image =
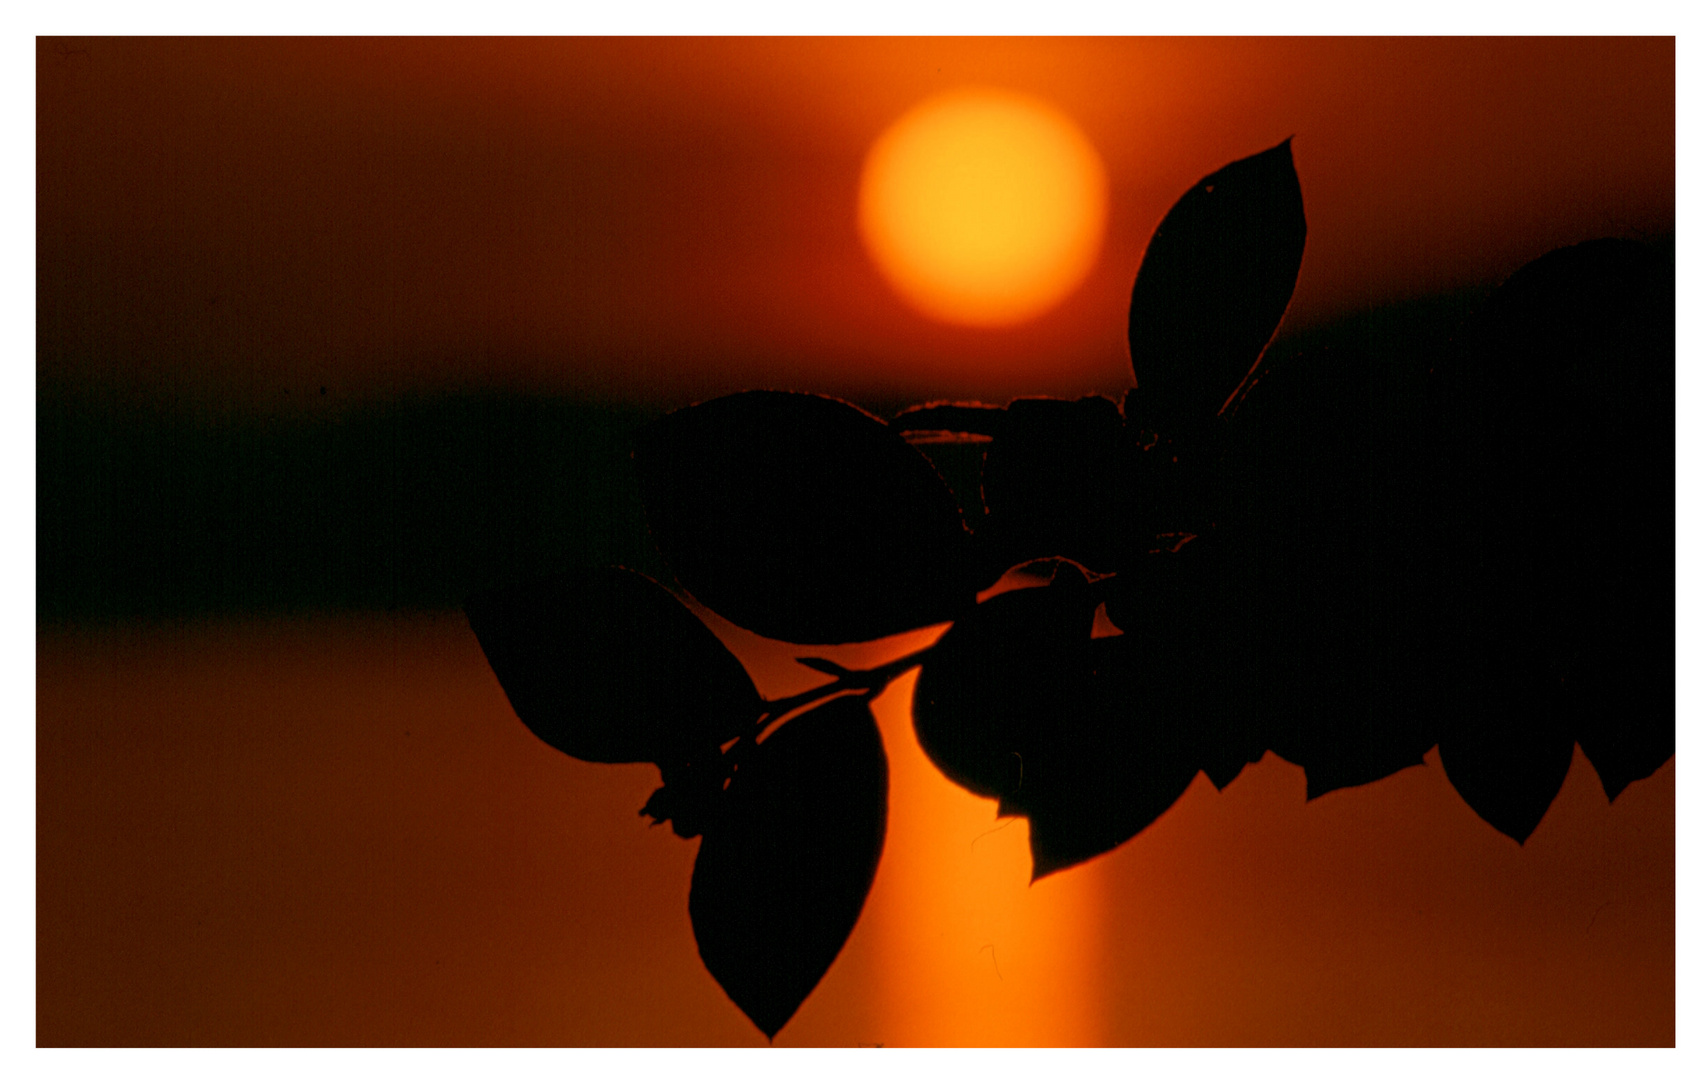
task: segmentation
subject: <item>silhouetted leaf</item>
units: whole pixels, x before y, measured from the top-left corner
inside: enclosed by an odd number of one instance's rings
[[[915,688],[914,721],[922,748],[948,777],[974,793],[999,798],[999,814],[1029,817],[1034,879],[1109,851],[1150,824],[1182,794],[1197,771],[1204,746],[1200,715],[1150,707],[1151,701],[1171,704],[1189,697],[1180,685],[1198,686],[1195,671],[1146,662],[1134,637],[1090,638],[1096,599],[1080,571],[1069,563],[1059,563],[1051,585],[1000,593],[954,624],[926,660]]]
[[[1037,558],[1064,557],[1101,572],[1112,571],[1130,528],[1130,503],[1134,494],[1120,413],[1112,401],[1096,395],[1073,401],[1045,398],[1014,400],[1007,408],[1007,422],[986,450],[982,487],[989,514],[979,537],[1001,569]]]
[[[1288,140],[1269,150],[1238,161],[1202,179],[1173,206],[1150,239],[1133,290],[1128,330],[1133,365],[1147,420],[1163,433],[1176,429],[1180,418],[1214,414],[1256,362],[1289,303],[1301,263],[1306,231],[1302,199]]]
[[[1068,564],[1058,564],[1051,585],[1013,590],[992,597],[955,622],[925,660],[914,691],[913,722],[921,747],[944,775],[966,789],[983,796],[1005,798],[1015,795],[1024,783],[1043,728],[1071,715],[1090,672],[1085,646],[1090,638],[1096,603],[1080,570]]]
[[[1674,753],[1674,408],[1674,275],[1670,258],[1634,241],[1602,240],[1557,250],[1523,267],[1494,294],[1463,334],[1463,348],[1443,366],[1451,474],[1462,488],[1460,533],[1473,539],[1458,545],[1463,599],[1480,604],[1490,631],[1470,638],[1469,648],[1497,649],[1491,633],[1502,632],[1532,643],[1530,701],[1550,700],[1595,767],[1609,798],[1656,769]],[[1555,699],[1538,684],[1563,687]]]
[[[706,830],[694,869],[689,909],[702,960],[736,1005],[772,1039],[821,979],[853,929],[872,882],[883,844],[887,801],[887,765],[877,727],[864,697],[841,697],[790,720],[755,747],[733,775],[721,816]]]
[[[948,619],[973,601],[976,588],[968,565],[968,538],[951,495],[927,461],[882,422],[845,403],[811,395],[754,391],[717,399],[670,414],[642,433],[634,454],[654,536],[682,586],[718,613],[759,634],[794,642],[823,644],[872,639]]]
[[[1246,546],[1254,566],[1253,602],[1260,631],[1252,652],[1259,671],[1262,722],[1269,748],[1305,769],[1310,799],[1335,789],[1370,782],[1417,763],[1438,740],[1438,717],[1464,676],[1455,669],[1447,631],[1465,617],[1446,603],[1443,586],[1448,570],[1435,527],[1439,502],[1436,426],[1427,406],[1424,371],[1400,368],[1367,353],[1340,350],[1302,355],[1266,370],[1233,422],[1241,429],[1246,471],[1241,501],[1224,527]]]
[[[1524,843],[1541,821],[1567,776],[1575,745],[1566,723],[1563,686],[1559,680],[1548,681],[1535,670],[1540,666],[1521,642],[1486,659],[1479,672],[1463,681],[1474,692],[1444,724],[1439,744],[1440,761],[1446,775],[1466,803],[1485,821],[1520,844]]]
[[[1028,815],[1034,880],[1112,850],[1150,825],[1184,793],[1199,770],[1207,734],[1182,684],[1200,685],[1193,674],[1141,653],[1137,640],[1122,636],[1091,640],[1086,646],[1091,672],[1078,714],[1065,716],[1038,741],[1033,783],[1003,803]],[[1170,711],[1183,703],[1182,712]]]
[[[465,605],[469,621],[517,716],[543,741],[572,757],[595,762],[671,761],[716,745],[748,729],[760,715],[761,699],[743,667],[696,616],[649,577],[609,566],[565,579],[534,582],[475,596]]]
[[[1613,631],[1600,636],[1595,646],[1563,678],[1570,697],[1570,716],[1577,741],[1595,769],[1608,799],[1615,800],[1630,783],[1650,776],[1676,754],[1674,651],[1657,657],[1653,650],[1661,632],[1648,621],[1648,631],[1619,636]],[[1634,626],[1657,617],[1673,628],[1673,612],[1657,615],[1651,606],[1645,606],[1638,590],[1631,588],[1628,609],[1604,611],[1607,627]]]

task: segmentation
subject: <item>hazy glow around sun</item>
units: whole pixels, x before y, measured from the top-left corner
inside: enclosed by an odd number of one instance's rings
[[[1062,112],[1036,98],[1000,90],[964,89],[929,98],[899,118],[877,139],[867,155],[860,186],[858,216],[861,235],[876,265],[904,299],[929,317],[961,325],[997,327],[1022,323],[1051,309],[1083,281],[1099,254],[1107,216],[1107,178],[1101,159],[1085,135]]]

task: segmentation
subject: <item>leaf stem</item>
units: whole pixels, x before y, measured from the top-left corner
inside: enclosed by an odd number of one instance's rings
[[[816,670],[838,675],[835,681],[812,688],[795,695],[769,702],[754,726],[761,730],[774,721],[822,700],[851,692],[871,696],[881,692],[897,677],[911,668],[919,665],[936,644],[933,644],[870,669],[857,670],[844,668],[831,662],[817,658],[801,658],[800,662]]]

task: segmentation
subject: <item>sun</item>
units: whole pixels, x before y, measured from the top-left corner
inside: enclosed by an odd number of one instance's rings
[[[1004,327],[1030,320],[1053,308],[1084,280],[1099,254],[1106,224],[1108,183],[1103,163],[1090,141],[1065,114],[1042,100],[1008,91],[972,87],[928,98],[895,121],[873,144],[864,163],[857,217],[862,238],[875,264],[898,293],[921,313],[944,322],[977,327]]]

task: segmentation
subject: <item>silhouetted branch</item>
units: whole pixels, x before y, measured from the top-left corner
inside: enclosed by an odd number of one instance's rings
[[[951,623],[935,643],[862,671],[813,655],[796,660],[831,681],[777,700],[763,700],[739,661],[667,588],[619,567],[475,597],[468,617],[520,719],[545,742],[584,761],[655,761],[664,780],[641,812],[683,837],[703,836],[688,909],[705,966],[752,1021],[773,1037],[815,986],[850,934],[872,882],[886,827],[887,765],[869,701],[915,667],[912,721],[921,748],[950,781],[1029,821],[1033,880],[1108,852],[1154,823],[1203,772],[1220,789],[1270,750],[1304,769],[1309,799],[1414,766],[1436,745],[1449,781],[1482,819],[1521,844],[1543,820],[1580,744],[1611,799],[1674,755],[1674,473],[1674,265],[1633,241],[1598,241],[1551,253],[1517,272],[1431,371],[1351,348],[1263,361],[1296,282],[1307,232],[1289,141],[1202,178],[1157,227],[1134,286],[1127,330],[1138,384],[1122,400],[1021,398],[1004,407],[940,401],[904,411],[889,423],[829,397],[751,390],[667,415],[641,435],[634,457],[653,537],[681,587],[736,626],[795,644],[838,644]]]
[[[873,697],[880,693],[897,677],[913,667],[918,667],[936,646],[932,645],[870,669],[849,669],[823,658],[809,657],[797,658],[797,662],[812,669],[837,676],[836,681],[811,688],[786,698],[765,702],[765,708],[753,726],[765,737],[772,725],[821,702],[840,696],[853,695]]]

